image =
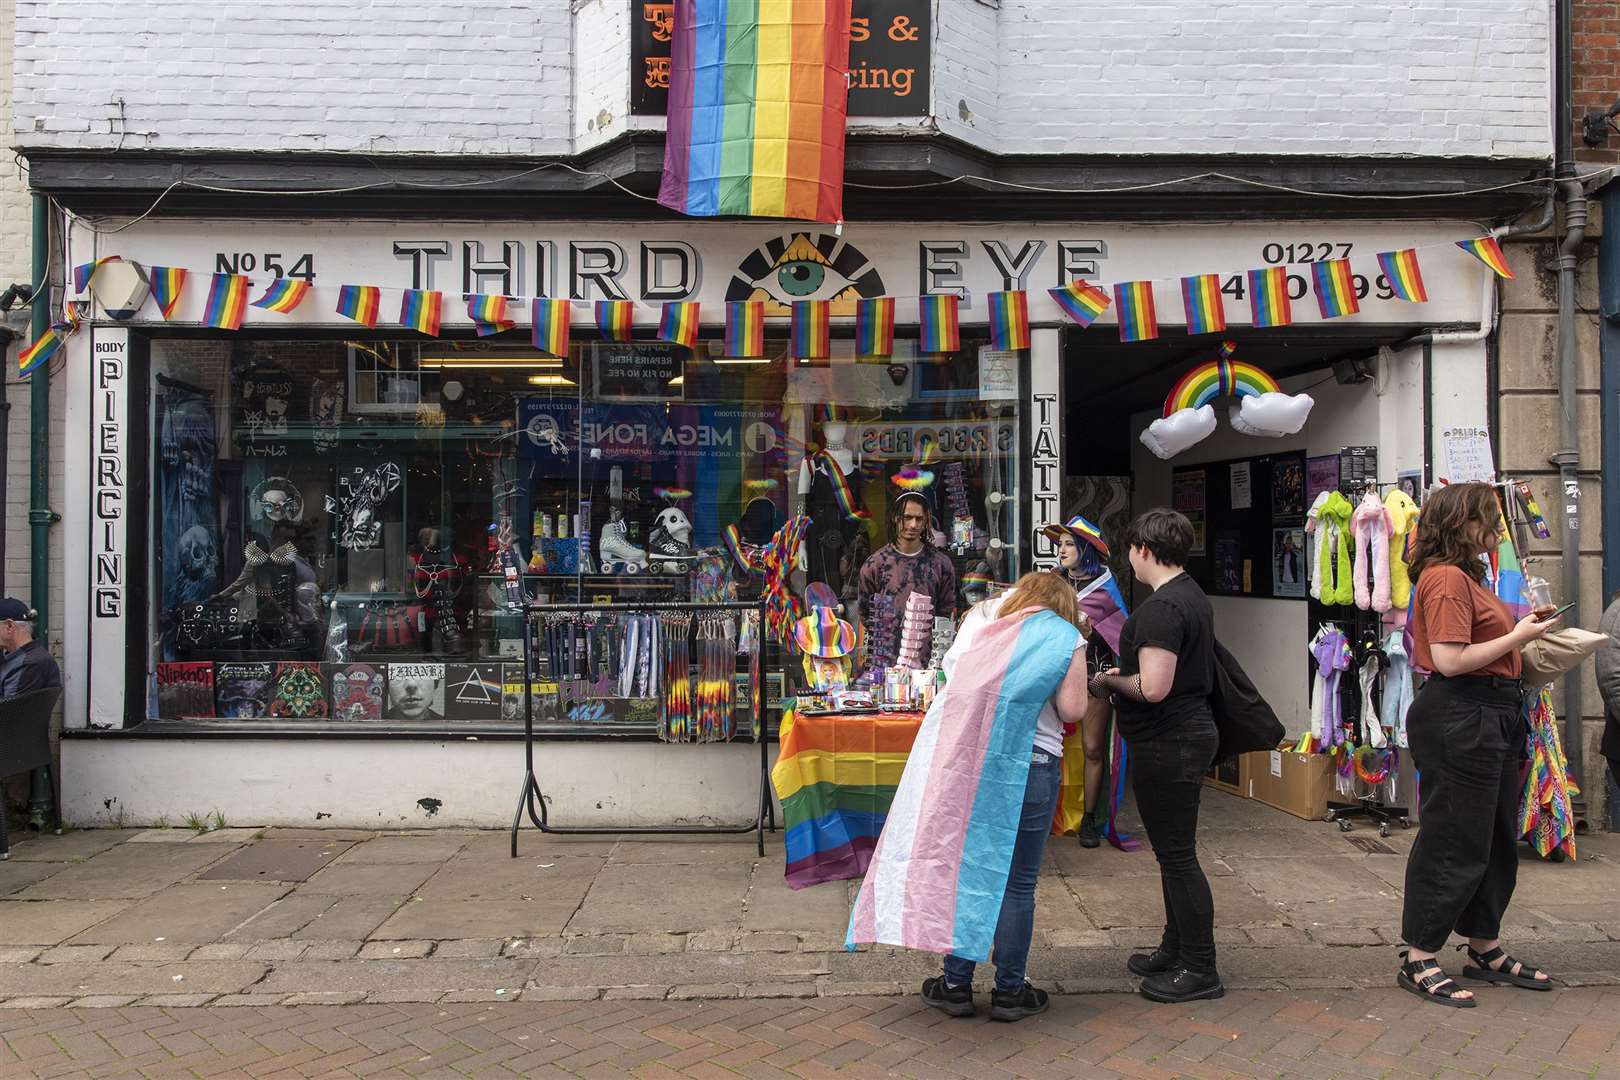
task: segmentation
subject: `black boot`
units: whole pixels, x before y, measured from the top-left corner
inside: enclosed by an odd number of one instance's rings
[[[1102,825],[1094,815],[1088,813],[1082,817],[1078,834],[1080,846],[1089,849],[1094,849],[1100,846],[1103,836],[1103,830]]]
[[[1172,971],[1178,966],[1175,954],[1161,947],[1150,953],[1135,953],[1130,956],[1127,963],[1128,968],[1131,973],[1144,978]]]
[[[1181,1003],[1204,999],[1221,998],[1224,994],[1224,988],[1217,973],[1195,973],[1182,966],[1170,971],[1145,978],[1140,987],[1141,994],[1151,1000],[1164,1003]]]

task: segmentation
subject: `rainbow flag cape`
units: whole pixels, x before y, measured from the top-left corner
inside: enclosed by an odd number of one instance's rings
[[[747,358],[756,358],[764,356],[764,330],[765,306],[763,301],[738,301],[727,303],[725,310],[724,355],[728,357]]]
[[[1075,280],[1061,287],[1048,290],[1049,294],[1062,310],[1082,328],[1087,327],[1110,306],[1112,301],[1106,291],[1083,280]]]
[[[167,321],[171,319],[180,299],[188,273],[184,268],[153,266],[148,270],[152,297],[156,302],[163,318]]]
[[[1319,261],[1310,266],[1321,318],[1328,319],[1354,314],[1359,311],[1359,303],[1349,259]]]
[[[1487,235],[1476,239],[1457,242],[1457,246],[1483,263],[1499,277],[1505,279],[1514,279],[1515,276],[1508,266],[1503,252],[1495,236]]]
[[[1220,280],[1218,274],[1202,274],[1184,277],[1181,281],[1188,335],[1194,335],[1224,331],[1227,325],[1220,290]]]
[[[735,215],[794,218],[825,222],[841,221],[851,0],[677,0],[674,6],[664,167],[658,203],[691,216]]]
[[[227,273],[214,273],[212,277],[209,294],[205,306],[202,322],[206,326],[231,330],[239,329],[244,319],[250,280],[245,276]]]
[[[340,289],[335,313],[369,328],[376,326],[379,317],[380,299],[380,288],[372,286],[343,285]]]
[[[492,336],[512,329],[516,322],[508,313],[508,298],[503,295],[464,294],[469,318],[473,323],[478,337]]]
[[[1252,315],[1252,326],[1259,328],[1286,326],[1292,323],[1291,303],[1288,292],[1286,268],[1281,265],[1258,269],[1252,269],[1247,272]]]
[[[83,293],[90,287],[97,272],[108,263],[121,261],[121,257],[116,255],[103,257],[75,266],[73,272],[73,276],[76,293]]]
[[[956,295],[939,294],[920,297],[919,302],[919,352],[927,354],[951,353],[960,350],[959,301]]]
[[[633,339],[634,304],[630,300],[601,300],[594,303],[595,320],[599,330],[607,340],[618,342],[627,342]]]
[[[1381,270],[1395,294],[1395,298],[1411,302],[1426,302],[1428,298],[1419,267],[1416,250],[1410,249],[1379,253],[1377,259]]]
[[[988,294],[990,332],[992,348],[999,350],[1015,350],[1030,348],[1030,327],[1026,292],[1020,291],[994,292]]]
[[[856,354],[863,357],[890,357],[893,351],[895,307],[893,298],[881,297],[857,301],[855,330]]]
[[[57,353],[66,342],[68,335],[62,331],[69,329],[67,324],[59,323],[49,327],[31,343],[21,349],[18,354],[18,377],[26,377],[45,364]]]
[[[699,303],[695,301],[687,302],[667,302],[663,304],[658,336],[660,340],[672,342],[688,348],[695,348],[698,340],[699,326]]]
[[[401,325],[428,336],[438,337],[442,315],[443,295],[440,291],[407,289],[403,291],[399,321]]]
[[[306,281],[283,278],[276,278],[268,287],[260,298],[252,302],[251,306],[284,314],[292,312],[302,303],[312,286]]]
[[[566,359],[569,351],[571,312],[571,302],[566,299],[537,298],[532,303],[532,342],[536,348],[550,355]]]
[[[1028,776],[1037,714],[1065,678],[1079,631],[1051,610],[1020,612],[991,622],[976,637],[972,665],[961,665],[927,712],[907,761],[851,916],[845,947],[878,942],[982,961],[988,957],[1003,899]]]
[[[830,302],[826,300],[801,300],[792,302],[790,328],[790,355],[796,358],[818,359],[830,357]]]
[[[1156,339],[1159,335],[1151,281],[1133,281],[1114,285],[1114,302],[1117,308],[1120,341],[1129,342]]]

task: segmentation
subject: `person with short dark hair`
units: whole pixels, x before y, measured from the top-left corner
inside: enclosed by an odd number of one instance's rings
[[[889,596],[892,600],[897,632],[899,619],[905,611],[908,597],[917,592],[931,598],[934,618],[954,618],[956,613],[957,583],[955,569],[950,556],[933,545],[931,514],[927,500],[918,492],[903,492],[891,502],[888,520],[891,542],[872,554],[861,567],[858,576],[858,596],[863,619],[870,620],[873,596]],[[892,649],[898,642],[886,642]]]
[[[1194,539],[1193,526],[1183,514],[1160,508],[1142,513],[1130,527],[1129,555],[1137,580],[1154,591],[1128,618],[1120,639],[1119,666],[1092,680],[1091,693],[1113,696],[1120,728],[1129,748],[1136,804],[1160,869],[1166,921],[1161,943],[1154,952],[1131,955],[1127,968],[1143,978],[1140,993],[1154,1001],[1176,1003],[1223,996],[1224,988],[1217,971],[1212,893],[1196,853],[1196,830],[1203,779],[1213,761],[1218,740],[1209,698],[1216,686],[1213,611],[1205,593],[1183,570]]]
[[[21,601],[13,598],[0,598],[0,672],[0,699],[14,697],[35,690],[62,686],[62,679],[58,664],[44,645],[33,638],[33,624],[38,614]]]

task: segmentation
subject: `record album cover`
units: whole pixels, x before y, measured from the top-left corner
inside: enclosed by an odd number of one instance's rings
[[[330,713],[325,685],[318,662],[282,661],[277,663],[270,694],[269,713],[272,717],[294,719],[325,719]]]
[[[267,716],[275,665],[267,661],[218,662],[215,666],[215,691],[217,715],[223,718],[258,718]]]
[[[382,720],[386,695],[386,677],[383,666],[363,663],[327,663],[322,666],[327,685],[332,719],[343,722],[376,722]]]
[[[170,719],[215,716],[215,696],[213,664],[209,662],[174,662],[158,664],[156,671],[159,717]]]
[[[387,665],[387,695],[384,719],[400,721],[442,721],[445,716],[445,665],[441,663],[414,663],[396,662]]]
[[[501,663],[447,664],[445,668],[445,714],[450,720],[467,721],[498,721],[502,714],[503,674]]]

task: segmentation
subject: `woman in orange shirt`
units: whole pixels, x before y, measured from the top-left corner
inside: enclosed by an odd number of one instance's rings
[[[1433,674],[1417,694],[1408,716],[1410,750],[1420,774],[1420,828],[1406,869],[1402,935],[1407,947],[1397,981],[1402,988],[1435,1003],[1464,1009],[1475,1006],[1474,996],[1446,976],[1434,957],[1453,931],[1468,939],[1465,978],[1542,990],[1551,988],[1546,974],[1505,954],[1497,937],[1516,882],[1520,761],[1526,744],[1520,648],[1544,635],[1553,624],[1528,616],[1516,623],[1509,608],[1482,585],[1485,567],[1480,555],[1495,550],[1501,538],[1501,510],[1492,486],[1470,482],[1431,492],[1422,507],[1409,571],[1416,591],[1412,612],[1413,662]]]

